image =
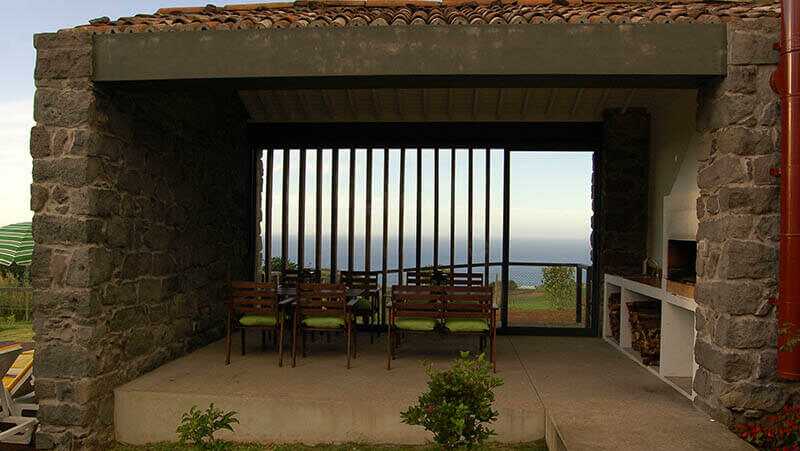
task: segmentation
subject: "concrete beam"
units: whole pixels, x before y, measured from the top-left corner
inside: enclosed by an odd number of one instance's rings
[[[590,79],[691,79],[722,76],[726,73],[726,30],[724,25],[714,24],[583,25],[551,24],[552,25],[373,27],[278,29],[96,35],[94,51],[94,77],[96,81],[148,81],[226,79],[236,80],[299,77],[315,79],[361,77],[498,77],[551,78],[565,76]]]

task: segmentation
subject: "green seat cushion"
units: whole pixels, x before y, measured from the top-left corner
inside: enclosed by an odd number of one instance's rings
[[[395,320],[395,325],[398,329],[414,331],[433,331],[437,324],[437,320],[430,318],[399,318]]]
[[[275,326],[276,322],[275,316],[269,315],[260,315],[248,314],[239,319],[239,323],[244,326],[251,326],[270,327]]]
[[[484,332],[489,330],[490,328],[488,321],[481,319],[458,318],[456,319],[449,319],[445,320],[445,328],[452,332]]]
[[[340,317],[311,317],[303,319],[302,323],[306,326],[311,328],[315,328],[332,329],[341,328],[345,326],[345,320]]]
[[[371,310],[372,306],[370,301],[368,298],[360,297],[359,297],[357,301],[354,305],[353,308],[358,311]]]

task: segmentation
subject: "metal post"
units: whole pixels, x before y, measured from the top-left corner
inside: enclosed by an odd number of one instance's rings
[[[415,243],[416,255],[415,264],[417,275],[417,280],[419,285],[420,280],[419,276],[421,268],[421,240],[422,218],[422,148],[417,149],[416,172],[416,238]]]
[[[473,262],[473,175],[473,149],[469,148],[468,153],[468,197],[467,222],[467,272],[470,277],[473,272],[472,264]]]
[[[373,148],[368,148],[366,151],[366,170],[365,217],[365,249],[364,270],[368,272],[371,271],[371,227],[372,185]]]
[[[349,189],[348,204],[348,271],[354,271],[354,223],[355,201],[355,173],[356,149],[349,149],[350,154],[349,163],[349,181],[348,185]]]
[[[404,201],[405,179],[405,148],[401,148],[400,153],[400,164],[399,169],[400,173],[399,178],[399,201],[398,212],[399,216],[398,221],[398,283],[403,285],[403,249],[404,241],[403,237],[404,213]]]
[[[436,148],[434,151],[434,219],[433,246],[433,265],[435,269],[438,269],[439,257],[439,159],[440,149]]]
[[[450,215],[450,273],[454,273],[455,257],[455,217],[456,171],[456,150],[454,147],[451,151],[451,176]]]
[[[502,241],[502,266],[501,273],[502,283],[501,306],[501,324],[503,328],[508,327],[508,307],[509,285],[509,258],[510,254],[509,243],[510,215],[510,151],[504,148],[503,175],[503,208]]]
[[[383,208],[382,251],[382,274],[383,292],[381,298],[382,304],[380,314],[381,324],[385,323],[385,304],[387,295],[388,263],[388,208],[389,204],[388,200],[389,178],[389,158],[390,154],[389,149],[384,149],[383,172]]]
[[[316,210],[315,229],[315,268],[317,271],[321,271],[322,263],[322,179],[323,173],[322,169],[323,161],[322,157],[323,151],[322,149],[316,149],[316,193],[315,206]]]
[[[270,147],[267,151],[265,177],[266,182],[265,193],[265,252],[264,256],[265,274],[265,281],[270,282],[272,251],[272,226],[273,182],[274,174],[273,169],[274,151]]]
[[[304,255],[305,247],[305,208],[306,164],[306,153],[307,149],[299,149],[299,167],[298,190],[298,230],[297,237],[298,241],[297,246],[297,265],[299,270],[303,269],[305,265]]]
[[[282,191],[282,221],[281,244],[281,274],[285,273],[288,256],[288,218],[289,202],[290,150],[288,149],[283,149],[283,168]]]
[[[491,150],[487,148],[485,154],[485,220],[484,243],[484,283],[488,285],[489,281],[490,246],[490,208],[491,186],[490,182],[491,178]]]
[[[331,150],[331,232],[330,241],[331,245],[330,254],[330,277],[331,283],[335,283],[337,275],[338,237],[338,178],[339,156],[338,147]]]
[[[576,265],[576,323],[580,324],[582,317],[582,304],[583,300],[582,279],[583,271],[580,266]]]

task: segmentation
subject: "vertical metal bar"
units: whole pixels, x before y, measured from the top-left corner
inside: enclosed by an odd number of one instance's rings
[[[299,149],[299,167],[298,190],[298,207],[297,260],[298,269],[302,270],[305,265],[304,255],[305,247],[305,206],[306,200],[305,196],[306,174],[306,153],[307,149]]]
[[[382,324],[385,323],[385,304],[387,295],[388,261],[388,217],[389,165],[389,159],[390,153],[388,148],[384,149],[383,172],[383,203],[382,254],[382,276],[383,290],[381,298],[382,302],[380,316]]]
[[[485,154],[485,218],[484,241],[484,281],[487,286],[489,282],[490,246],[490,228],[491,204],[490,200],[491,186],[491,149],[487,148]]]
[[[281,243],[281,273],[285,273],[288,257],[288,218],[289,202],[290,150],[288,149],[283,149],[283,168],[282,191],[282,220]]]
[[[502,235],[502,266],[501,273],[502,283],[501,306],[501,324],[503,328],[508,327],[508,306],[509,284],[509,240],[510,218],[510,151],[504,148],[503,175],[503,212]]]
[[[433,241],[433,264],[434,268],[438,269],[439,257],[439,159],[440,149],[436,148],[434,151],[434,209],[433,213],[434,217],[433,220],[434,224]]]
[[[249,224],[248,231],[248,253],[247,251],[248,266],[253,281],[257,281],[257,271],[256,242],[258,238],[257,225],[258,215],[257,211],[259,206],[257,201],[258,197],[256,194],[257,176],[256,172],[258,151],[252,147],[248,171],[249,178],[248,189],[248,204],[249,202],[248,213]]]
[[[450,202],[450,273],[454,273],[455,257],[455,215],[456,175],[456,150],[454,147],[451,151],[451,174],[450,185],[451,185]]]
[[[349,189],[348,202],[348,271],[354,271],[354,224],[355,198],[355,173],[356,149],[352,148],[349,151],[349,169],[348,176],[349,180],[348,184]]]
[[[406,148],[400,148],[399,179],[399,201],[398,212],[399,216],[398,221],[398,283],[403,285],[403,251],[404,241],[403,237],[404,215],[404,201],[405,179],[405,158]]]
[[[274,151],[270,147],[267,151],[265,176],[266,174],[265,201],[265,270],[265,281],[269,283],[270,279],[272,254],[272,222],[273,190],[274,176],[273,169]]]
[[[332,283],[336,283],[337,273],[338,241],[338,180],[339,158],[339,149],[335,148],[331,150],[331,220],[330,247],[330,278]]]
[[[576,324],[579,324],[581,322],[582,314],[582,303],[583,299],[582,280],[583,270],[580,266],[576,265]]]
[[[365,247],[364,270],[367,271],[371,271],[371,224],[372,188],[372,177],[373,149],[369,147],[366,151],[366,178],[365,209]]]
[[[473,152],[474,154],[472,147],[468,151],[468,198],[467,221],[467,273],[471,276],[473,272],[472,264],[473,262],[473,187]]]
[[[420,280],[419,276],[421,267],[421,240],[422,218],[422,148],[417,149],[416,172],[416,239],[415,243],[416,253],[415,263],[416,271],[418,275],[417,280],[419,285]]]
[[[316,149],[316,180],[315,219],[315,268],[317,271],[321,271],[322,263],[322,179],[323,173],[322,166],[323,164],[322,159],[323,149]]]
[[[585,329],[590,329],[593,325],[594,320],[592,319],[595,311],[593,300],[593,294],[594,290],[593,283],[593,266],[588,266],[586,272],[586,285],[587,289],[585,297],[587,305],[587,310],[585,315],[586,319]]]

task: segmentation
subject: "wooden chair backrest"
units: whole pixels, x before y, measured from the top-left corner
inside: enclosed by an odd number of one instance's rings
[[[340,282],[350,288],[359,289],[373,289],[378,288],[378,272],[358,271],[342,271],[339,278]]]
[[[392,288],[392,302],[391,307],[395,317],[411,317],[440,318],[442,307],[441,287],[406,285],[394,285]]]
[[[296,287],[300,283],[321,283],[321,271],[314,269],[288,270],[288,269],[281,274],[281,286],[288,287]]]
[[[229,299],[229,307],[235,314],[250,314],[267,316],[278,315],[278,297],[276,293],[274,284],[248,281],[233,281],[231,284],[231,291]]]
[[[345,317],[347,308],[347,287],[343,284],[317,283],[302,283],[298,285],[298,300],[296,308],[298,308],[301,315],[306,317],[313,316],[322,316]]]
[[[489,318],[491,314],[492,310],[493,291],[491,287],[484,287],[446,287],[443,291],[443,316],[446,318]]]
[[[412,270],[406,272],[406,285],[409,286],[413,285],[416,286],[432,286],[432,272],[428,271],[420,271]]]
[[[476,287],[484,285],[482,273],[474,273],[459,272],[450,274],[450,285],[454,286],[467,287]]]

